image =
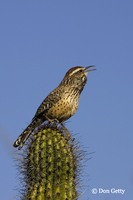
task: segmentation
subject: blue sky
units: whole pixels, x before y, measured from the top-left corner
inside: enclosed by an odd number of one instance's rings
[[[47,95],[51,91],[59,84],[68,69],[77,65],[82,66],[95,65],[97,70],[92,72],[88,73],[88,81],[81,95],[78,109],[75,115],[66,123],[66,127],[81,141],[83,150],[84,148],[89,153],[96,152],[87,157],[93,157],[85,165],[82,179],[86,189],[88,188],[81,197],[82,200],[123,200],[132,199],[133,193],[133,86],[133,1],[129,0],[125,1],[112,0],[112,1],[99,0],[47,1],[24,0],[20,1],[15,0],[11,1],[0,1],[0,92],[1,96],[0,101],[0,158],[1,162],[0,169],[0,199],[7,200],[17,199],[18,192],[14,189],[19,186],[18,173],[13,158],[17,150],[12,147],[14,141],[31,120],[40,104]],[[94,195],[91,191],[94,188],[108,189],[111,192],[105,194],[98,193]],[[112,188],[125,190],[125,194],[111,194]]]

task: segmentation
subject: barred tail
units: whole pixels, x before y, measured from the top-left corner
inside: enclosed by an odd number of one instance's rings
[[[34,129],[43,123],[44,122],[40,119],[36,119],[30,123],[28,127],[24,130],[14,143],[13,145],[14,147],[18,147],[19,146],[18,150],[20,150],[23,146],[26,141],[34,130]]]

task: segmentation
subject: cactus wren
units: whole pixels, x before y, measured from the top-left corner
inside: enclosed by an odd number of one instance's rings
[[[32,121],[29,125],[22,133],[14,143],[13,147],[18,147],[19,145],[19,150],[22,148],[25,142],[33,131],[37,127],[47,120],[51,122],[52,121],[56,121],[60,123],[62,123],[67,120],[72,116],[74,115],[78,107],[79,99],[81,93],[86,83],[87,79],[87,75],[89,71],[96,70],[94,69],[90,69],[90,68],[95,66],[82,67],[78,66],[72,68],[68,70],[65,76],[57,88],[54,89],[44,100],[39,107]]]

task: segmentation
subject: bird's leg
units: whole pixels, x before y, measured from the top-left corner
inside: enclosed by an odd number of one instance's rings
[[[57,127],[58,129],[60,125],[61,125],[65,133],[64,135],[65,137],[68,141],[72,140],[70,136],[70,132],[69,131],[63,124],[64,123],[60,123],[59,120],[55,119],[53,120],[49,119],[46,115],[46,118],[48,121],[49,122],[53,125],[54,125],[54,121],[58,123]]]
[[[57,124],[57,128],[58,128],[62,125],[59,121],[58,119],[54,119],[54,120]]]
[[[67,140],[70,141],[72,140],[70,134],[69,130],[62,124],[64,123],[61,123],[62,127],[65,132],[65,134],[64,135]]]
[[[54,124],[54,120],[49,119],[47,116],[45,116],[48,121],[49,122],[53,125]]]
[[[60,124],[58,120],[56,119],[50,120],[52,119],[49,119],[46,115],[46,118],[48,121],[49,122],[53,125],[56,124],[54,122],[58,123],[57,127],[61,125]]]

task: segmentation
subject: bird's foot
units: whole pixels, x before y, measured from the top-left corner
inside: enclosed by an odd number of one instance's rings
[[[64,134],[65,138],[69,141],[72,141],[72,138],[71,138],[69,130],[61,123],[62,127],[63,131],[64,129]]]
[[[47,122],[52,124],[52,126],[55,126],[55,124],[57,128],[59,128],[57,127],[61,125],[60,124],[58,120],[56,119],[50,119],[47,117],[45,118],[49,121]]]

